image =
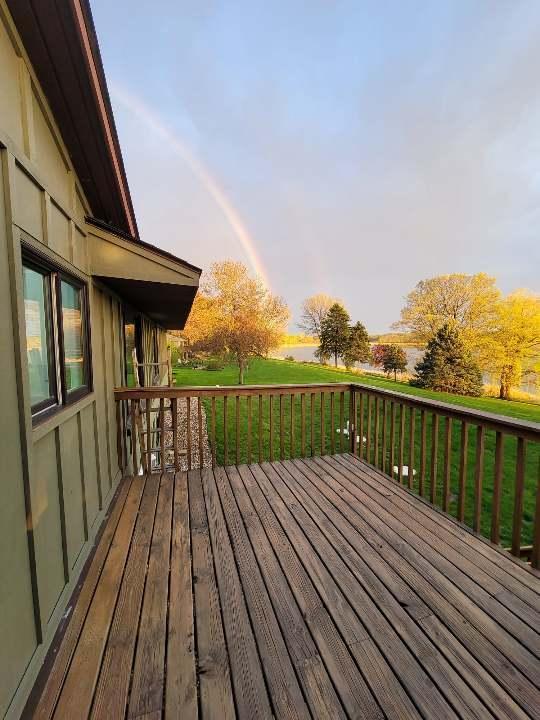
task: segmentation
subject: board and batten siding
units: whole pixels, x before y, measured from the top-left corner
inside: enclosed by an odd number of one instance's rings
[[[90,551],[120,478],[116,446],[116,419],[112,387],[123,384],[122,313],[121,300],[90,279],[85,219],[89,208],[52,115],[3,0],[0,0],[0,368],[0,435],[2,443],[0,522],[0,718],[19,716]],[[92,353],[93,392],[33,427],[30,411],[21,269],[21,246],[24,242],[88,284]]]

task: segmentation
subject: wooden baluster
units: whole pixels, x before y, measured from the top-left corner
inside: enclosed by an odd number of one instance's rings
[[[462,522],[464,521],[465,511],[465,501],[466,487],[467,471],[468,449],[468,422],[462,421],[461,429],[460,452],[460,462],[458,488],[457,519]]]
[[[216,400],[215,396],[212,396],[211,401],[211,432],[212,436],[211,441],[212,467],[215,468],[216,466],[216,447],[217,443],[216,430]]]
[[[272,463],[274,454],[273,451],[273,441],[274,437],[273,418],[273,395],[269,395],[269,459]]]
[[[315,398],[315,394],[311,392],[310,403],[310,419],[311,441],[311,456],[314,456],[315,452],[315,447],[314,424],[314,416]]]
[[[340,407],[339,412],[340,434],[340,438],[339,442],[340,448],[340,452],[343,453],[344,451],[344,400],[345,394],[343,390],[340,394]]]
[[[374,454],[373,463],[376,467],[380,467],[379,458],[379,446],[380,424],[380,400],[379,396],[376,396],[375,401],[375,414],[374,437]]]
[[[358,431],[359,438],[358,442],[359,444],[358,453],[361,460],[364,456],[364,434],[365,430],[364,425],[364,394],[359,392],[359,424],[358,422],[359,432]]]
[[[177,472],[179,469],[179,462],[178,439],[178,402],[175,396],[171,401],[170,409],[171,413],[172,440],[174,468]]]
[[[420,455],[420,467],[419,490],[420,496],[424,496],[425,490],[426,468],[426,458],[427,436],[427,423],[426,412],[423,408],[421,411],[421,432]]]
[[[451,452],[452,430],[452,417],[446,417],[445,422],[445,436],[444,459],[443,493],[442,500],[442,509],[447,513],[449,508],[450,492],[451,466]]]
[[[147,443],[144,434],[144,429],[142,423],[142,414],[141,405],[140,401],[137,401],[138,407],[136,418],[139,436],[139,440],[141,453],[141,459],[143,471],[145,474],[150,472],[149,466],[150,462],[150,456],[147,450]]]
[[[301,457],[306,457],[306,402],[305,393],[302,393],[301,396]]]
[[[500,541],[500,517],[502,489],[503,471],[503,457],[504,449],[502,432],[496,432],[495,449],[495,463],[493,489],[492,511],[491,524],[491,542],[498,544]]]
[[[263,399],[262,394],[259,394],[258,413],[258,447],[259,463],[262,463],[263,459],[263,415],[262,411],[263,405]]]
[[[533,527],[533,539],[531,559],[531,564],[533,568],[540,569],[540,455],[539,453],[538,461],[537,484],[535,513]]]
[[[192,444],[191,421],[191,398],[189,395],[186,399],[186,428],[187,448],[187,452],[188,470],[192,470]]]
[[[384,474],[386,472],[387,438],[387,400],[384,396],[382,406],[382,448],[381,469]],[[360,443],[362,442],[362,438],[360,436]]]
[[[432,420],[432,434],[431,457],[431,473],[430,496],[431,503],[435,505],[437,498],[437,470],[438,446],[439,416],[435,413],[433,413]]]
[[[198,428],[199,450],[199,468],[203,469],[204,461],[204,453],[203,432],[202,409],[202,397],[198,395],[198,405],[197,409],[198,421]]]
[[[247,416],[248,414],[247,423],[247,463],[251,465],[252,457],[252,397],[250,394],[247,398]]]
[[[290,399],[290,438],[289,457],[291,458],[295,457],[295,394],[291,392]]]
[[[477,427],[476,442],[475,482],[474,512],[473,519],[473,531],[480,533],[481,531],[482,498],[483,476],[484,448],[485,444],[485,427],[481,425]]]
[[[162,397],[159,402],[160,433],[160,451],[161,469],[164,473],[166,469],[165,442],[165,419],[164,400]],[[151,454],[148,458],[151,459]]]
[[[515,483],[514,506],[512,530],[512,541],[511,550],[512,554],[518,557],[520,556],[521,537],[523,510],[524,479],[525,473],[526,446],[524,438],[518,437],[517,441],[516,456],[516,470]]]
[[[352,388],[350,392],[351,404],[351,410],[350,414],[352,419],[350,422],[350,445],[352,454],[357,455],[358,453],[357,435],[358,419],[358,394],[355,388]]]
[[[335,453],[335,420],[334,415],[335,411],[334,404],[334,392],[330,391],[330,450],[332,455],[336,454]]]
[[[367,420],[366,443],[366,459],[368,463],[371,461],[371,435],[372,413],[372,396],[368,394],[367,401]]]
[[[228,462],[228,396],[224,394],[223,399],[223,435],[224,451],[223,449],[224,457],[224,464],[226,467],[229,463]]]
[[[408,485],[409,489],[413,489],[414,485],[414,476],[415,454],[415,410],[414,406],[410,406],[409,429],[409,449],[408,472]]]
[[[281,393],[279,396],[279,405],[280,427],[280,459],[284,461],[284,409],[283,396]]]
[[[390,462],[389,475],[394,479],[395,453],[395,432],[396,410],[396,404],[392,399],[390,409],[391,412],[390,417]]]
[[[146,435],[148,455],[148,461],[147,466],[149,467],[151,473],[152,465],[152,450],[155,446],[154,444],[156,440],[156,435],[152,433],[152,419],[151,415],[152,405],[152,401],[149,397],[145,401]],[[160,434],[161,436],[161,429]]]
[[[130,405],[131,436],[132,465],[132,471],[133,475],[138,475],[137,450],[137,423],[136,419],[137,407],[137,401],[132,399]]]
[[[400,417],[399,440],[399,464],[398,475],[399,483],[403,485],[403,475],[405,440],[405,421],[406,407],[402,404],[400,404]]]
[[[240,397],[236,394],[235,403],[235,463],[237,466],[240,462]]]
[[[320,396],[320,454],[323,455],[325,454],[325,393],[321,391]]]
[[[116,399],[116,418],[117,440],[117,458],[118,466],[121,471],[123,477],[125,470],[123,460],[123,433],[122,418],[121,401]]]

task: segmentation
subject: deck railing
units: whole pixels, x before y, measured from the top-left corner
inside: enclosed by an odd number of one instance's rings
[[[121,388],[115,391],[117,403],[119,461],[125,472],[148,472],[266,461],[347,452],[354,454],[494,542],[508,547],[513,554],[530,561],[535,568],[540,568],[540,424],[533,423],[359,384],[336,383],[299,385]]]

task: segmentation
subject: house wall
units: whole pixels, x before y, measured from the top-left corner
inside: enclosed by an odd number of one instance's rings
[[[112,388],[123,384],[122,321],[121,300],[90,279],[85,215],[89,210],[67,152],[3,0],[0,1],[0,362],[0,434],[2,450],[0,521],[0,715],[18,718],[72,593],[120,477],[116,446],[116,418]],[[33,427],[29,399],[21,267],[21,245],[24,241],[88,284],[92,351],[93,392]]]

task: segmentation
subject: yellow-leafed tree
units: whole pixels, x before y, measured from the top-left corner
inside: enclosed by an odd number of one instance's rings
[[[508,399],[511,387],[519,383],[525,362],[534,362],[540,355],[540,296],[524,290],[518,290],[498,302],[495,308],[496,312],[492,330],[487,335],[487,368],[496,373],[499,379],[499,395],[501,399]]]
[[[406,297],[406,303],[401,312],[401,318],[393,327],[410,329],[418,342],[427,342],[445,325],[456,329],[467,346],[472,349],[478,349],[478,342],[492,326],[495,308],[501,294],[495,285],[495,279],[483,273],[473,275],[461,274],[442,275],[420,281]]]
[[[243,384],[245,370],[250,357],[267,355],[270,350],[280,345],[290,316],[287,306],[281,298],[272,294],[259,279],[250,277],[247,268],[241,262],[224,261],[212,264],[209,272],[203,279],[184,333],[193,348],[217,353],[226,352],[235,358],[239,371],[239,384]]]

